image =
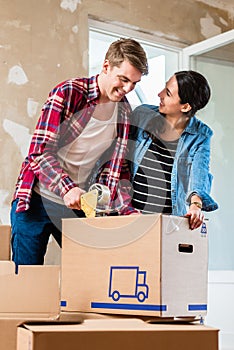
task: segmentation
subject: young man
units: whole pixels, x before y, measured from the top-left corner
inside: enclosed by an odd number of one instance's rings
[[[111,44],[106,54],[101,73],[90,78],[77,78],[68,80],[59,84],[50,92],[39,119],[30,145],[28,154],[23,163],[18,179],[11,209],[12,243],[13,261],[17,264],[43,264],[49,237],[51,233],[61,247],[61,219],[68,217],[85,217],[80,207],[80,197],[88,189],[88,179],[99,160],[100,165],[98,175],[99,182],[109,187],[110,193],[110,207],[114,208],[119,204],[119,212],[128,214],[129,207],[124,204],[125,194],[118,189],[121,177],[122,165],[126,152],[129,128],[129,116],[131,108],[125,96],[129,92],[133,90],[143,75],[148,74],[148,68],[146,54],[139,43],[131,39],[121,39]]]

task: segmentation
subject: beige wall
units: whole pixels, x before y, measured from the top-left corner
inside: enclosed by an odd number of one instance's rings
[[[0,187],[0,222],[5,223],[9,222],[9,208],[15,182],[32,133],[34,129],[42,104],[47,96],[48,92],[54,85],[62,80],[79,75],[87,75],[88,69],[88,16],[108,22],[121,23],[125,26],[150,33],[157,37],[170,40],[175,46],[188,45],[234,28],[234,7],[233,0],[206,0],[202,1],[188,0],[134,0],[130,1],[122,0],[22,0],[16,0],[12,1],[0,0],[0,124],[0,160],[1,164]]]

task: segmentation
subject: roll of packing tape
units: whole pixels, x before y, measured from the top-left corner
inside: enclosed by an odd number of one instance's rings
[[[89,191],[96,190],[98,191],[97,206],[100,207],[98,208],[103,207],[101,208],[106,207],[109,205],[110,197],[110,191],[108,187],[104,185],[96,183],[92,185],[91,185],[89,189]]]

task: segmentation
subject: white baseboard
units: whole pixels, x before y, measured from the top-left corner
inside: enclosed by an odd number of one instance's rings
[[[220,329],[219,336],[219,350],[234,350],[234,295],[234,271],[209,271],[208,276],[208,310],[207,315],[205,319],[206,324]]]
[[[220,345],[219,350],[234,350],[234,333],[229,333],[221,332],[219,341]]]

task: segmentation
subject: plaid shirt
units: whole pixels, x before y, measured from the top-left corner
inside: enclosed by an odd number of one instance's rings
[[[67,80],[59,84],[50,92],[47,100],[42,109],[42,112],[35,129],[30,145],[28,154],[24,161],[17,181],[14,199],[18,198],[17,212],[24,211],[30,207],[30,200],[35,182],[39,180],[47,189],[53,192],[62,198],[71,189],[77,185],[62,168],[57,158],[57,151],[62,147],[72,142],[81,134],[91,117],[100,93],[97,81],[97,75],[90,78],[79,78]],[[109,187],[111,194],[110,208],[117,208],[121,214],[129,214],[136,211],[129,205],[130,199],[128,189],[128,180],[127,186],[123,185],[124,181],[118,181],[124,179],[130,180],[129,170],[123,166],[124,158],[126,152],[129,129],[129,115],[132,109],[125,97],[118,105],[118,116],[117,137],[115,141],[115,146],[107,158],[107,162],[99,168],[98,176],[95,180]]]

